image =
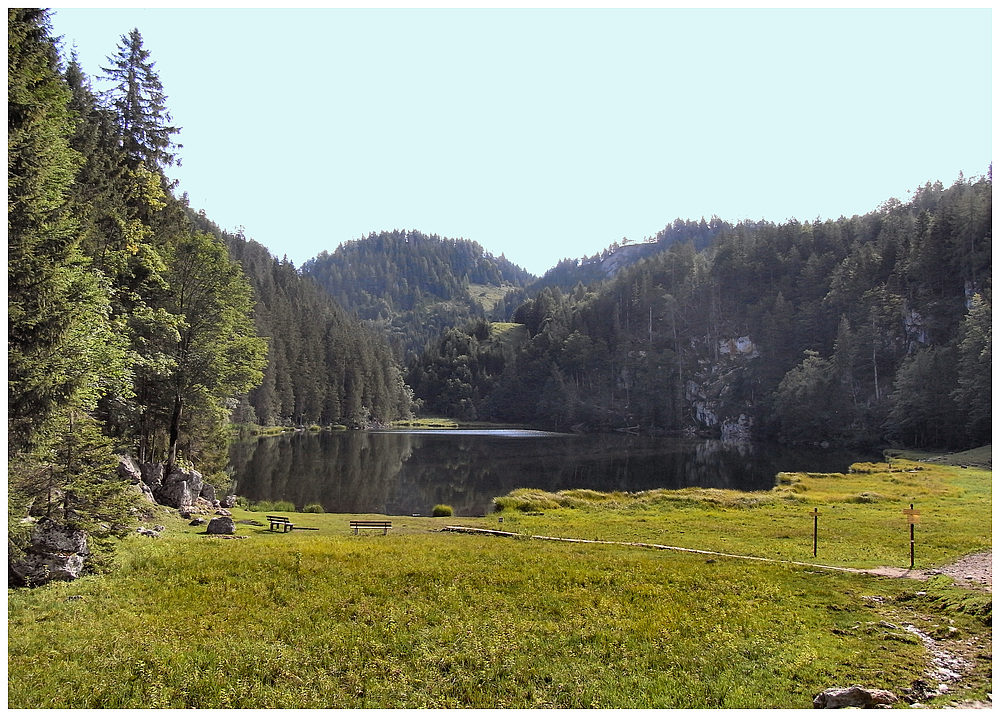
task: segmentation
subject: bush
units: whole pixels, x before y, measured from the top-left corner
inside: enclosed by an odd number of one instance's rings
[[[251,502],[247,501],[244,507],[247,511],[254,512],[295,512],[295,504],[289,501],[267,501]],[[240,503],[243,504],[243,499],[240,499]]]
[[[322,505],[318,503],[311,503],[304,506],[301,512],[306,513],[326,513]]]
[[[433,517],[449,517],[453,515],[453,510],[451,506],[442,504],[439,504],[433,507],[432,513]]]

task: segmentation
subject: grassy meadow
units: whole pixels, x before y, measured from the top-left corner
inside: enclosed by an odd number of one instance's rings
[[[622,545],[560,542],[442,532],[447,524],[497,529],[523,534],[662,544],[812,563],[812,508],[820,511],[820,563],[846,566],[909,565],[909,536],[901,508],[913,501],[920,510],[916,567],[933,567],[991,546],[991,472],[893,461],[892,473],[885,464],[859,466],[849,475],[783,474],[776,490],[754,494],[699,490],[626,494],[516,492],[499,500],[503,512],[480,518],[395,517],[389,536],[374,531],[353,536],[347,523],[353,515],[290,513],[295,523],[320,529],[284,534],[238,521],[236,539],[213,537],[172,514],[159,519],[168,528],[159,540],[135,535],[125,540],[112,571],[71,582],[8,592],[8,706],[12,708],[365,708],[400,707],[805,708],[822,688],[855,684],[901,691],[926,671],[930,656],[904,623],[951,641],[976,637],[981,643],[977,672],[951,689],[953,699],[983,699],[989,686],[991,595],[957,588],[943,575],[925,582]],[[237,509],[233,519],[265,523],[264,514]]]

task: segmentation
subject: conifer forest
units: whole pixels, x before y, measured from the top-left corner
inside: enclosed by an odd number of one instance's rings
[[[74,55],[63,56],[44,9],[8,8],[8,458],[10,520],[53,509],[101,537],[124,531],[127,494],[115,478],[116,453],[218,473],[226,467],[226,445],[234,425],[371,427],[418,415],[518,424],[569,432],[627,430],[659,435],[692,435],[840,446],[960,450],[991,442],[991,167],[981,176],[940,179],[915,188],[907,202],[889,199],[863,216],[777,223],[676,220],[642,242],[614,244],[595,256],[565,260],[538,278],[473,241],[396,228],[348,241],[297,267],[239,231],[224,230],[178,195],[169,172],[183,152],[163,88],[139,30],[125,33],[101,70],[111,89],[98,94]]]

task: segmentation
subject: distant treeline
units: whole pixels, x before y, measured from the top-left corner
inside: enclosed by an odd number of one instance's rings
[[[445,328],[465,323],[471,318],[485,317],[492,307],[485,307],[473,294],[473,286],[515,289],[525,286],[533,277],[525,270],[513,264],[503,256],[495,257],[474,241],[443,238],[414,231],[395,230],[371,234],[363,239],[344,243],[331,253],[325,251],[303,265],[303,274],[314,279],[343,306],[388,338],[401,359],[422,351],[428,342],[437,338]]]
[[[463,329],[451,328],[409,369],[408,380],[424,411],[457,417],[532,422],[556,428],[604,429],[636,426],[654,432],[711,431],[800,442],[875,445],[890,442],[919,447],[968,447],[989,442],[991,423],[991,258],[992,172],[987,177],[921,186],[907,204],[892,200],[867,215],[831,221],[771,223],[674,223],[651,244],[632,245],[647,257],[602,280],[595,269],[607,256],[564,262],[535,286],[549,284],[513,310],[512,321],[527,328],[520,343],[511,341],[510,328],[475,321]],[[567,291],[575,268],[582,278]]]

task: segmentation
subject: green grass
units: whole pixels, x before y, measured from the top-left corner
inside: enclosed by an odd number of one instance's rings
[[[924,673],[929,659],[919,641],[897,626],[909,621],[927,631],[951,626],[958,635],[990,637],[991,599],[937,579],[925,584],[795,566],[612,545],[565,543],[440,532],[442,519],[394,516],[391,534],[350,534],[348,519],[358,516],[318,513],[307,518],[318,531],[279,533],[237,522],[237,540],[212,537],[177,517],[158,518],[168,529],[160,540],[133,535],[124,542],[113,571],[68,583],[8,592],[8,707],[13,708],[590,708],[804,708],[825,687],[855,683],[900,691]],[[465,525],[586,538],[664,542],[667,537],[710,537],[734,553],[769,552],[811,534],[810,503],[785,501],[788,496],[822,497],[857,522],[868,509],[896,518],[900,491],[918,491],[928,507],[925,531],[947,511],[955,512],[955,545],[936,548],[942,560],[989,544],[989,533],[959,527],[984,524],[974,514],[988,503],[990,475],[937,467],[916,473],[789,477],[775,492],[747,497],[725,491],[683,491],[630,495],[571,491],[561,497],[576,507],[546,508],[541,516],[510,510],[497,517],[451,519]],[[958,696],[982,697],[991,686],[982,673]],[[887,496],[883,502],[860,503],[843,500],[866,491]],[[845,547],[868,534],[869,527],[845,530]],[[778,538],[800,522],[809,524],[796,538]],[[260,516],[236,509],[236,521]],[[837,511],[820,501],[821,517]]]
[[[915,530],[916,567],[928,568],[943,565],[969,553],[990,549],[992,532],[992,472],[916,463],[895,459],[890,473],[888,464],[856,464],[851,474],[782,473],[774,490],[749,493],[715,489],[656,490],[632,494],[575,490],[552,493],[536,490],[518,490],[495,500],[505,519],[503,529],[533,535],[642,542],[784,560],[817,562],[830,565],[860,567],[909,566],[909,525],[902,511],[912,503],[921,514]],[[813,519],[810,512],[819,511],[817,559],[813,560]]]
[[[468,292],[470,298],[477,303],[487,312],[491,311],[497,302],[503,299],[507,293],[515,288],[512,284],[506,283],[501,286],[492,285],[474,284],[469,283]]]

